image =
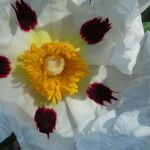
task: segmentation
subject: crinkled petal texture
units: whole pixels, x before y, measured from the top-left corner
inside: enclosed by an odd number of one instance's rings
[[[0,23],[1,21],[0,26],[0,36],[1,34],[0,39],[0,49],[4,51],[5,51],[5,50],[11,42],[12,36],[10,31],[11,31],[9,27],[9,22],[10,10],[10,6],[8,4],[7,0],[4,2],[0,2],[0,15],[1,13],[0,19]]]
[[[50,145],[51,149],[58,149],[63,146],[66,150],[73,150],[74,146],[76,146],[77,150],[85,149],[90,150],[97,150],[101,149],[106,150],[112,149],[113,150],[118,150],[122,149],[124,150],[129,149],[133,149],[137,150],[140,149],[149,150],[150,145],[149,144],[150,129],[149,124],[150,126],[149,113],[150,109],[149,104],[149,100],[150,94],[149,96],[150,84],[150,76],[145,76],[147,77],[142,77],[135,80],[129,85],[123,94],[122,98],[123,104],[119,108],[108,113],[99,118],[97,118],[93,124],[92,123],[88,129],[87,127],[88,134],[76,134],[74,139],[63,135],[63,137],[59,134],[55,133],[51,136],[50,140],[46,140],[46,137],[41,134],[36,132],[32,127],[32,119],[28,116],[25,117],[24,113],[17,107],[12,105],[6,104],[1,104],[1,109],[0,116],[3,121],[0,125],[0,129],[3,134],[2,138],[10,134],[10,132],[15,132],[20,143],[22,148],[35,149],[47,149]],[[9,124],[9,127],[4,126],[6,122]],[[26,124],[24,120],[28,120],[28,124]],[[61,109],[62,111],[65,109]]]
[[[150,6],[150,1],[148,0],[138,0],[139,4],[139,9],[141,13],[147,8]]]
[[[27,115],[24,114],[24,111],[23,111],[18,107],[13,104],[4,103],[0,103],[0,120],[1,118],[0,125],[0,142],[1,142],[6,138],[13,132],[16,134],[18,140],[22,150],[43,150],[51,148],[53,150],[57,150],[62,149],[62,147],[66,150],[72,150],[74,147],[73,139],[68,137],[63,137],[56,133],[51,136],[50,140],[48,140],[46,136],[42,134],[37,132],[32,126],[33,123],[31,118]]]
[[[104,19],[108,18],[109,19],[109,23],[107,24],[103,27],[99,26],[103,32],[107,29],[106,31],[109,29],[109,31],[105,32],[105,36],[104,36],[102,41],[99,42],[94,45],[92,45],[86,44],[84,52],[84,56],[88,63],[92,65],[109,64],[116,66],[120,71],[127,74],[131,74],[134,66],[135,65],[137,56],[139,52],[140,45],[139,45],[144,33],[143,34],[143,29],[141,19],[141,17],[135,17],[137,14],[138,8],[138,4],[137,0],[130,1],[130,0],[125,1],[123,0],[120,1],[116,0],[98,0],[92,1],[90,5],[88,0],[87,0],[82,3],[78,3],[77,1],[73,2],[69,1],[68,4],[68,8],[71,12],[72,17],[78,32],[80,32],[79,28],[80,29],[84,23],[90,20],[98,17],[102,17]],[[98,29],[95,25],[95,30],[93,33],[97,31],[98,33]],[[112,28],[110,30],[109,24],[110,23],[111,23]],[[94,35],[91,35],[91,39],[92,37]]]
[[[150,73],[150,58],[149,60],[150,56],[150,51],[149,47],[150,43],[150,33],[148,30],[145,34],[145,35],[141,43],[141,48],[140,52],[138,56],[137,63],[133,71],[135,75],[136,74],[140,74],[141,76],[144,75],[149,75]]]
[[[51,36],[52,40],[68,41],[73,43],[77,48],[81,48],[84,56],[87,62],[91,65],[106,65],[111,64],[116,66],[120,70],[124,73],[131,74],[136,61],[139,50],[140,45],[139,44],[143,35],[143,29],[140,17],[136,17],[138,9],[138,5],[137,0],[129,1],[119,1],[115,0],[103,1],[105,0],[97,1],[92,1],[91,5],[89,5],[89,1],[86,1],[83,3],[74,2],[65,0],[61,1],[57,1],[51,0],[49,1],[45,0],[41,2],[39,1],[36,2],[32,0],[33,1],[27,1],[28,3],[35,11],[39,20],[37,25],[44,28],[42,29],[47,29]],[[102,35],[102,41],[92,45],[87,44],[80,36],[80,30],[82,25],[86,22],[97,17],[101,17],[103,21],[108,18],[109,20],[105,27],[106,31]],[[16,29],[17,24],[15,15],[12,9],[8,11],[8,17],[10,28],[11,32],[13,35],[15,34],[14,40],[11,42],[12,46],[17,45],[17,48],[10,49],[10,53],[11,55],[19,51],[27,48],[26,37],[26,33],[21,33],[20,29]],[[7,3],[7,7],[10,9],[9,3]],[[109,24],[111,24],[111,30]],[[16,36],[19,37],[16,40]],[[18,46],[18,42],[21,42]],[[9,38],[12,36],[8,36]]]
[[[143,33],[141,25],[141,20],[137,18],[136,19],[128,18],[136,6],[134,1],[129,3],[130,5],[124,1],[98,1],[100,2],[93,1],[90,6],[86,4],[79,6],[75,5],[66,0],[50,0],[38,1],[32,0],[28,1],[30,5],[38,14],[40,29],[44,29],[49,33],[51,40],[68,41],[81,51],[84,47],[83,55],[90,65],[91,75],[87,81],[83,80],[79,86],[80,93],[72,97],[66,97],[66,100],[58,103],[59,104],[53,108],[57,113],[57,120],[56,131],[51,136],[50,140],[47,140],[47,137],[41,133],[39,133],[35,130],[36,126],[33,121],[34,115],[37,108],[37,103],[42,103],[42,97],[35,92],[31,87],[31,85],[26,78],[23,71],[21,71],[18,65],[12,75],[0,81],[0,100],[5,102],[12,103],[9,105],[1,106],[1,111],[6,113],[7,118],[11,129],[5,135],[3,131],[2,141],[12,131],[16,133],[22,148],[27,149],[49,149],[50,146],[52,150],[60,149],[71,150],[74,148],[74,142],[71,137],[77,132],[81,132],[88,133],[90,129],[93,131],[104,126],[102,130],[106,131],[105,127],[110,126],[112,122],[109,120],[110,124],[105,122],[110,118],[107,112],[112,109],[115,108],[119,101],[114,101],[110,104],[106,102],[107,107],[97,105],[94,101],[92,101],[85,95],[88,84],[95,82],[102,83],[114,91],[121,93],[118,95],[116,94],[112,96],[119,98],[122,93],[134,76],[130,77],[119,72],[115,67],[105,66],[95,66],[91,64],[109,64],[109,59],[116,61],[116,65],[122,72],[129,73],[129,71],[133,66],[130,68],[126,62],[127,60],[130,62],[135,61],[135,55],[138,54],[136,44],[138,45]],[[9,17],[11,11],[8,3],[5,3],[6,7],[1,7],[8,12],[7,20],[2,18],[6,15],[4,14],[0,16],[4,23],[10,23],[10,29],[8,26],[4,35],[8,34],[7,38],[10,39],[5,43],[0,44],[0,52],[13,60],[13,66],[17,65],[15,61],[17,57],[30,47],[29,34],[23,32],[18,28],[15,30],[16,23],[10,21],[15,19],[15,15]],[[86,45],[80,36],[80,27],[86,21],[98,16],[108,18],[114,27],[107,32],[102,42],[95,45]],[[132,36],[128,42],[132,42],[130,44],[125,42],[128,38],[128,35]],[[90,7],[90,8],[86,15],[85,6]],[[96,121],[102,122],[101,127]],[[123,45],[122,47],[117,49],[118,45]],[[77,4],[82,4],[79,0]],[[70,12],[68,16],[68,8]],[[4,45],[6,49],[2,49]],[[99,4],[104,4],[103,7]],[[79,14],[76,17],[75,13]],[[126,47],[130,48],[127,51]],[[91,59],[88,58],[91,54]],[[133,42],[135,46],[133,49]],[[106,10],[108,10],[108,16]],[[113,112],[113,118],[115,115]],[[5,118],[5,115],[1,116]],[[82,6],[84,6],[82,10]]]
[[[150,141],[150,117],[149,119],[150,111],[150,96],[149,92],[150,88],[150,76],[146,76],[137,79],[132,82],[128,87],[124,93],[122,97],[123,103],[116,111],[116,114],[114,111],[110,112],[102,118],[98,119],[92,128],[93,132],[94,130],[97,132],[87,135],[82,135],[78,134],[75,138],[77,150],[85,149],[88,150],[101,150],[99,149],[107,150],[111,149],[112,150],[118,150],[123,149],[121,150],[133,149],[138,150],[140,149],[149,150],[150,146],[149,139]]]
[[[149,117],[150,105],[149,107],[150,100],[150,96],[149,92],[150,88],[150,78],[148,69],[149,65],[149,50],[150,34],[148,31],[144,36],[141,47],[141,51],[138,58],[138,62],[136,66],[134,71],[134,75],[139,76],[143,76],[136,79],[131,82],[124,92],[121,97],[122,103],[118,109],[114,110],[99,118],[95,122],[91,127],[89,131],[92,134],[86,135],[77,134],[75,138],[77,150],[83,149],[92,150],[97,150],[101,149],[106,150],[112,149],[113,150],[118,150],[122,149],[124,150],[129,149],[133,149],[137,150],[140,149],[149,150],[150,144],[149,145],[150,135],[150,121]]]
[[[68,135],[72,135],[72,133],[77,132],[81,132],[88,133],[89,130],[98,118],[100,118],[111,110],[115,108],[121,102],[119,101],[113,100],[113,98],[109,98],[111,99],[111,103],[110,103],[105,99],[103,99],[103,105],[100,105],[91,99],[86,95],[87,86],[90,82],[91,84],[96,82],[98,83],[102,83],[111,89],[111,90],[116,91],[121,94],[114,93],[111,95],[120,99],[120,96],[129,83],[134,77],[129,77],[119,72],[116,68],[103,66],[100,67],[96,66],[90,66],[92,77],[89,81],[83,81],[83,84],[79,85],[79,90],[83,91],[81,92],[76,95],[72,97],[67,97],[65,103],[59,103],[56,107],[56,112],[58,112],[58,118],[57,129],[62,136],[65,132]],[[63,118],[61,114],[63,114]]]

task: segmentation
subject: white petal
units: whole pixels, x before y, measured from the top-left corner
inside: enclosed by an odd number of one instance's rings
[[[96,66],[92,66],[90,67],[91,71],[91,74],[92,78],[87,82],[86,86],[82,85],[81,86],[79,89],[79,94],[76,95],[72,97],[67,97],[66,99],[67,103],[68,115],[69,121],[72,121],[71,126],[72,124],[72,130],[75,131],[83,132],[87,132],[91,130],[91,127],[99,117],[101,117],[107,113],[109,111],[116,108],[120,101],[113,101],[112,99],[112,104],[110,104],[106,102],[104,103],[108,106],[107,107],[98,105],[93,101],[86,97],[86,90],[89,83],[98,82],[102,83],[114,91],[116,91],[120,93],[119,95],[115,94],[112,94],[119,99],[120,96],[129,83],[133,78],[134,77],[130,77],[121,73],[116,69],[112,67],[106,66],[102,66],[100,67]],[[92,130],[95,130],[97,125],[95,124]],[[63,118],[62,114],[60,112],[61,116],[59,117]],[[80,88],[81,89],[83,90],[80,91]],[[97,123],[98,125],[98,120]],[[70,116],[69,114],[70,112]]]
[[[61,135],[55,133],[52,135],[51,135],[49,140],[48,140],[46,135],[39,132],[35,129],[34,130],[32,126],[33,122],[27,114],[17,107],[15,105],[6,103],[0,103],[0,142],[1,142],[6,138],[13,132],[14,132],[17,137],[17,141],[18,140],[21,147],[21,149],[34,149],[38,150],[45,149],[49,149],[50,146],[52,150],[58,150],[62,148],[62,147],[66,149],[64,150],[73,150],[74,145],[73,138],[62,137]]]
[[[56,22],[63,19],[63,18],[69,14],[68,10],[66,8],[67,0],[56,0],[58,1],[52,0],[45,0],[43,1],[39,1],[40,4],[37,10],[39,18],[40,24],[40,26],[46,25],[47,24]],[[33,6],[34,8],[34,5]]]
[[[131,74],[136,61],[137,53],[138,55],[140,45],[139,44],[142,38],[144,33],[142,24],[141,19],[140,17],[136,18],[135,19],[135,14],[137,14],[138,8],[138,4],[136,0],[132,1],[120,1],[112,0],[106,1],[102,0],[100,1],[96,0],[98,1],[92,1],[92,5],[89,5],[89,1],[87,1],[78,6],[74,3],[69,1],[68,4],[68,8],[71,12],[75,23],[78,30],[78,34],[80,32],[80,28],[82,24],[90,19],[101,16],[102,17],[106,18],[108,17],[113,26],[111,30],[107,33],[103,41],[95,45],[86,45],[85,50],[84,49],[83,54],[85,58],[90,65],[94,65],[105,64],[103,65],[111,64],[115,65],[118,69],[127,74]],[[122,63],[119,62],[121,61]]]
[[[97,81],[102,82],[106,77],[106,71],[105,67],[92,66],[90,67],[91,71],[91,75],[92,77],[93,78],[89,79],[88,83],[82,86],[81,84],[81,91],[78,92],[80,93],[72,97],[67,97],[66,99],[68,106],[69,111],[71,115],[69,116],[72,118],[75,128],[76,129],[72,129],[80,132],[84,130],[87,131],[88,131],[89,126],[95,121],[96,117],[100,116],[99,115],[99,109],[101,109],[101,112],[105,113],[104,112],[106,111],[105,108],[102,107],[98,105],[94,102],[88,98],[87,98],[86,94],[86,90],[89,83],[91,82],[95,82]],[[87,116],[88,114],[88,118]]]
[[[36,27],[41,27],[46,28],[47,25],[49,30],[49,31],[55,35],[52,36],[57,36],[57,40],[60,30],[61,24],[61,20],[65,17],[69,15],[69,12],[66,7],[67,0],[56,0],[58,1],[52,0],[44,0],[40,1],[30,0],[25,0],[26,3],[30,5],[33,10],[35,10],[38,20],[38,26]],[[16,35],[16,30],[18,29],[18,25],[15,12],[12,8],[12,12],[10,21],[11,29],[14,35],[15,33]],[[12,3],[15,3],[15,0],[12,0]],[[53,31],[54,30],[56,31]]]
[[[145,35],[141,43],[141,45],[140,52],[138,56],[137,63],[133,71],[134,73],[134,74],[142,76],[147,75],[149,75],[150,73],[150,58],[149,60],[150,56],[150,51],[149,47],[150,43],[150,33],[148,30],[145,34]]]
[[[85,130],[86,133],[86,129],[87,131],[89,127],[93,122],[94,121],[95,121],[97,115],[97,111],[98,107],[97,105],[88,100],[81,101],[81,100],[71,98],[67,98],[67,101],[70,112],[71,113],[70,118],[72,117],[73,119],[72,123],[76,124],[73,126],[75,126],[73,130],[76,131],[81,132]]]
[[[79,150],[86,150],[84,149],[89,150],[100,150],[100,139],[98,134],[94,134],[96,135],[89,135],[83,136],[85,135],[79,135],[75,136],[76,145],[76,149]]]
[[[36,110],[37,105],[36,107],[35,103],[39,100],[35,98],[32,89],[30,89],[29,85],[24,84],[23,79],[20,77],[13,78],[11,75],[10,77],[3,79],[0,80],[0,101],[9,103],[14,105],[14,104],[18,106],[20,109],[26,113],[26,115],[30,116],[31,120],[32,118],[32,121]],[[33,125],[34,127],[34,124]]]
[[[10,127],[9,122],[7,119],[6,115],[1,111],[0,114],[0,134],[1,132],[0,137],[0,143],[5,140],[6,137],[7,139],[8,135],[9,137],[12,132]]]
[[[142,77],[137,79],[132,82],[126,90],[122,97],[123,103],[119,108],[118,111],[119,116],[114,127],[114,129],[121,133],[132,134],[139,137],[148,136],[150,135],[150,130],[149,123],[150,125],[149,112],[150,108],[149,103],[150,105],[150,96],[149,92],[150,88],[150,76],[146,76],[148,77]],[[140,131],[144,130],[143,131],[143,132]]]
[[[29,34],[24,32],[19,29],[21,28],[17,28],[15,35],[11,35],[11,42],[8,43],[7,46],[8,47],[2,48],[0,44],[0,46],[1,50],[0,48],[0,54],[2,55],[6,55],[10,60],[12,64],[12,67],[14,67],[13,70],[16,66],[16,63],[18,59],[18,58],[23,52],[29,48],[30,48],[31,44],[29,37]],[[10,38],[10,34],[8,34],[7,37]]]
[[[135,80],[131,83],[123,95],[122,100],[123,98],[123,103],[118,110],[118,113],[119,117],[118,117],[114,126],[114,133],[118,134],[131,135],[132,137],[131,141],[129,142],[133,143],[136,142],[136,143],[140,149],[144,149],[148,150],[150,145],[146,142],[149,140],[150,132],[150,126],[149,128],[150,122],[149,115],[150,105],[149,107],[150,101],[150,96],[149,92],[150,88],[150,76],[146,76],[148,77],[142,77]],[[140,140],[141,142],[138,141]]]
[[[18,87],[17,90],[15,90],[16,88],[13,88],[12,79],[11,77],[7,77],[9,78],[1,79],[0,82],[1,87],[0,94],[0,100],[6,102],[13,102],[13,100],[17,98],[21,93],[22,96],[23,93],[23,89],[21,89],[22,91],[20,91],[20,87],[19,89]]]
[[[6,49],[7,47],[11,42],[12,35],[11,34],[9,25],[10,13],[10,5],[7,4],[10,4],[6,2],[8,1],[0,3],[0,15],[1,13],[0,18],[0,36],[1,34],[0,39],[0,52],[2,49]]]
[[[120,133],[121,134],[132,134],[132,133],[139,125],[137,118],[138,118],[139,112],[137,111],[134,111],[130,112],[125,112],[123,113],[118,117],[116,122],[114,126],[114,130]],[[132,120],[132,124],[131,122]]]
[[[76,136],[75,141],[76,139],[76,146],[77,150],[111,150],[132,150],[130,149],[139,150],[149,150],[149,145],[150,147],[149,141],[149,137],[137,138],[133,136],[129,135],[121,134],[113,135],[98,133],[100,134],[96,133],[95,134],[87,135],[80,135]]]
[[[66,6],[67,0],[56,0],[58,1],[52,0],[44,0],[40,1],[30,0],[25,0],[26,3],[30,5],[32,9],[36,12],[36,14],[38,17],[39,22],[38,26],[43,26],[45,25],[59,20],[66,16],[68,13],[67,8],[66,10]],[[15,4],[16,0],[11,0],[11,3]],[[10,3],[9,4],[10,6]]]
[[[150,5],[150,1],[148,0],[138,0],[139,4],[139,9],[141,14],[146,8],[148,8]]]
[[[1,12],[0,20],[1,24],[0,25],[0,54],[2,54],[6,55],[13,60],[17,58],[20,53],[29,47],[30,43],[29,41],[29,37],[28,33],[23,32],[20,28],[17,28],[18,25],[17,22],[15,13],[11,6],[11,2],[13,1],[8,0],[8,1],[0,3],[0,14]]]
[[[87,0],[72,0],[75,4],[80,5]]]
[[[144,34],[141,19],[141,17],[139,16],[126,25],[126,33],[124,39],[117,44],[116,45],[114,48],[114,53],[111,59],[111,64],[115,65],[121,72],[128,74],[132,74],[133,67],[135,66],[137,57],[140,49],[140,42],[142,39]]]
[[[57,113],[57,122],[56,129],[59,134],[63,136],[72,136],[73,134],[73,130],[71,124],[72,126],[71,122],[71,118],[69,118],[69,113],[71,112],[68,112],[68,109],[65,102],[59,102],[55,107],[55,109]]]
[[[132,109],[133,110],[135,110],[139,108],[143,108],[147,106],[150,102],[150,95],[149,91],[150,87],[150,77],[148,76],[144,77],[142,77],[138,78],[132,82],[131,83],[127,89],[125,91],[122,98],[123,99],[123,103],[120,108],[121,113],[122,112],[126,110],[127,111],[128,109],[128,111]]]
[[[52,150],[59,150],[63,148],[65,150],[73,150],[74,148],[74,143],[73,138],[69,137],[63,137],[60,135],[56,133],[53,133],[50,137],[50,139],[47,139],[47,136],[44,134],[39,133],[31,128],[25,128],[22,130],[23,136],[24,134],[24,139],[26,142],[29,148],[32,150],[32,149],[41,150],[49,149],[50,148]]]
[[[15,105],[7,103],[2,103],[1,101],[0,106],[1,114],[0,112],[1,121],[0,121],[2,134],[1,135],[1,139],[2,139],[6,138],[6,134],[7,136],[7,137],[13,132],[15,133],[19,142],[20,145],[21,143],[21,147],[25,149],[26,147],[26,142],[24,140],[22,133],[22,127],[26,126],[29,127],[30,127],[32,120],[27,116],[29,115],[27,115],[17,107]]]
[[[115,109],[111,111],[108,111],[110,112],[104,114],[104,115],[97,118],[97,119],[93,124],[89,130],[88,134],[89,133],[99,132],[107,134],[109,131],[111,134],[116,118],[116,114]]]
[[[124,93],[122,97],[123,101],[123,103],[118,109],[118,111],[116,110],[118,117],[114,115],[113,117],[112,112],[109,117],[106,115],[103,116],[99,119],[102,119],[102,124],[99,120],[99,129],[97,126],[97,132],[87,135],[82,134],[78,134],[75,136],[76,146],[78,150],[84,149],[89,150],[97,150],[101,149],[106,150],[112,149],[113,150],[125,150],[130,149],[141,150],[139,149],[149,150],[150,144],[149,142],[150,138],[150,121],[149,117],[150,113],[150,96],[149,92],[150,88],[150,76],[146,76],[148,77],[142,77],[135,80],[129,85],[127,89]],[[107,121],[107,117],[109,118]]]

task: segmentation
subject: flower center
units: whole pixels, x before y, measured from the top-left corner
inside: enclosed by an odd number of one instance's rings
[[[23,69],[27,72],[28,78],[31,82],[32,86],[42,95],[46,97],[53,105],[57,105],[57,101],[63,100],[65,96],[73,95],[77,93],[78,91],[78,84],[80,80],[81,79],[85,77],[89,74],[89,70],[88,66],[84,61],[80,55],[76,50],[70,43],[66,42],[47,42],[49,43],[45,43],[39,47],[36,46],[36,44],[32,44],[30,49],[27,50],[24,54],[20,56],[20,61],[21,59]]]
[[[47,56],[45,60],[44,66],[45,64],[45,69],[46,69],[49,75],[55,75],[53,76],[58,75],[63,71],[65,66],[65,62],[64,58],[63,58],[60,56],[55,57],[57,56]]]

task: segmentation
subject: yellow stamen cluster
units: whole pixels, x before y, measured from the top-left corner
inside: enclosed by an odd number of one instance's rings
[[[82,59],[79,54],[72,45],[66,42],[49,42],[44,44],[40,47],[38,47],[34,44],[32,44],[30,49],[26,51],[25,52],[24,54],[20,56],[20,58],[23,67],[27,73],[28,77],[31,82],[33,87],[40,93],[48,99],[54,106],[58,102],[56,101],[64,99],[62,98],[69,95],[73,95],[78,92],[78,87],[77,83],[81,80],[80,79],[88,75],[88,67]]]

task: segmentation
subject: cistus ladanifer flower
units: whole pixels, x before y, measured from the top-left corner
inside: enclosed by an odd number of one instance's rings
[[[105,116],[104,109],[106,113],[116,108],[119,101],[108,106],[104,107],[99,105],[107,105],[107,102],[113,102],[114,97],[119,99],[113,92],[113,88],[122,95],[125,88],[132,79],[124,74],[131,74],[135,65],[138,55],[143,32],[143,27],[139,16],[134,17],[133,12],[138,7],[134,0],[129,2],[123,0],[119,1],[113,0],[95,0],[91,1],[87,0],[82,1],[76,0],[12,0],[7,2],[0,2],[0,7],[1,13],[0,18],[1,22],[0,39],[0,55],[8,57],[11,63],[11,73],[8,78],[0,79],[0,100],[17,106],[19,110],[6,109],[1,107],[1,111],[11,116],[9,127],[14,130],[24,149],[29,149],[24,147],[23,139],[25,143],[32,144],[33,149],[42,149],[59,149],[61,141],[67,136],[75,135],[72,133],[84,132],[89,127],[97,122],[101,114]],[[28,21],[23,21],[23,17],[28,17],[33,14],[28,11],[23,11],[27,8],[34,9],[37,17],[33,19],[36,23],[38,18],[38,25],[32,24],[32,19]],[[89,95],[85,95],[85,92],[91,82],[107,83],[107,88],[104,84],[98,85],[89,90]],[[31,121],[35,119],[38,130],[45,134],[36,133],[35,124]],[[19,27],[13,35],[14,25],[15,21]],[[20,124],[24,126],[26,130],[21,130],[23,138],[20,136]],[[52,137],[47,142],[45,139],[46,135]],[[100,95],[96,90],[102,90],[104,95]],[[51,113],[52,107],[57,114],[57,122],[55,113]],[[20,27],[24,31],[32,31],[30,32],[21,32]],[[30,125],[26,129],[26,123]],[[57,133],[54,132],[56,126]],[[18,9],[17,4],[21,5]],[[10,14],[14,11],[14,15]],[[21,112],[23,109],[23,115]]]

